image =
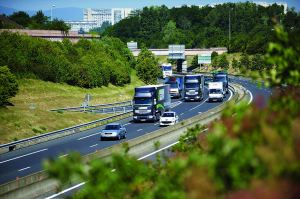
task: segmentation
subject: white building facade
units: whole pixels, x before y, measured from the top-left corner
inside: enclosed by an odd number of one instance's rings
[[[98,25],[96,21],[65,21],[65,23],[71,27],[70,31],[75,31],[79,32],[77,31],[82,30],[85,32],[89,32],[92,29],[98,27]]]
[[[108,22],[113,25],[117,23],[121,20],[127,17],[135,10],[131,8],[122,8],[102,9],[98,9],[86,8],[88,9],[83,9],[83,21],[65,21],[65,23],[71,26],[71,31],[76,31],[83,30],[88,33],[91,29],[102,26],[103,22]]]
[[[112,10],[110,9],[96,9],[88,8],[83,10],[83,20],[86,21],[95,21],[97,23],[98,27],[101,27],[103,23],[103,22],[107,21],[111,23],[112,19]]]
[[[134,9],[130,8],[113,8],[112,11],[112,15],[111,24],[113,25],[117,23],[121,20],[129,16],[130,16],[130,15]]]

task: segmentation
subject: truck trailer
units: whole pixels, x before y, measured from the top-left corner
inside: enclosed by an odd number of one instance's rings
[[[159,120],[161,115],[166,111],[170,109],[171,104],[171,100],[169,92],[170,85],[150,85],[146,86],[143,86],[135,88],[135,91],[133,101],[133,120],[134,122],[145,121],[152,121],[154,122]]]
[[[213,82],[222,82],[223,84],[223,93],[224,95],[228,93],[229,92],[228,88],[229,84],[229,80],[227,72],[223,71],[216,71],[218,72],[214,72],[213,75]]]
[[[193,75],[186,75],[184,78],[184,100],[188,101],[189,100],[195,100],[199,101],[203,100],[204,96],[204,76],[200,74],[197,74]]]

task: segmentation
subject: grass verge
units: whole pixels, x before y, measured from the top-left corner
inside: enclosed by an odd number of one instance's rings
[[[85,95],[89,93],[92,97],[90,105],[109,103],[129,100],[133,97],[134,87],[144,84],[137,78],[136,73],[132,72],[131,77],[131,84],[121,87],[110,85],[106,87],[90,89],[85,89],[64,84],[55,83],[32,79],[19,79],[19,91],[17,95],[9,101],[13,104],[13,106],[1,107],[0,110],[0,142],[1,144],[21,139],[64,128],[83,123],[110,116],[111,115],[105,115],[90,113],[81,113],[65,112],[61,111],[57,112],[52,112],[48,110],[52,109],[76,106],[80,106],[83,102]]]

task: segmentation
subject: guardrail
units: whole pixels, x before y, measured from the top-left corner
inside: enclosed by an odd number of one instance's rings
[[[162,146],[166,141],[170,141],[170,139],[177,139],[189,128],[197,124],[203,124],[208,123],[213,120],[219,117],[221,112],[224,110],[228,103],[233,102],[237,103],[244,98],[244,91],[235,92],[231,100],[216,107],[204,113],[200,114],[188,119],[181,122],[175,125],[160,129],[151,133],[140,136],[127,142],[130,149],[129,152],[130,155],[139,156],[148,146],[153,147],[153,143],[159,140]],[[58,183],[52,179],[49,179],[45,171],[42,171],[26,176],[14,181],[1,185],[0,186],[0,197],[3,198],[31,198],[40,196],[42,194],[46,193],[45,190],[49,193],[50,192],[55,192],[58,187]],[[95,159],[105,159],[110,157],[113,152],[121,151],[122,147],[122,143],[103,149],[95,152],[84,156],[84,162],[88,162]],[[233,85],[235,90],[242,89]]]
[[[59,130],[40,135],[20,140],[5,144],[0,145],[0,154],[20,148],[39,143],[59,138],[68,135],[81,132],[81,129],[84,128],[84,130],[96,127],[97,126],[104,124],[112,120],[119,119],[123,117],[127,117],[132,114],[132,111],[124,111],[126,112],[116,115],[115,115],[90,122],[74,126]]]
[[[110,108],[115,107],[121,107],[132,106],[132,101],[130,100],[128,101],[119,102],[107,104],[101,104],[89,106],[83,107],[84,106],[76,107],[70,107],[55,109],[51,109],[50,111],[81,111],[87,111],[98,110],[102,108],[103,109],[110,107]]]
[[[98,126],[103,124],[113,119],[119,119],[126,116],[131,116],[132,112],[132,105],[127,105],[129,106],[118,106],[97,110],[98,109],[92,110],[88,110],[92,112],[107,113],[114,113],[123,112],[120,114],[116,115],[86,123],[74,126],[59,130],[40,135],[20,140],[0,145],[0,154],[5,153],[10,151],[28,146],[39,143],[55,139],[76,133],[77,133],[81,132],[81,128],[85,127],[85,129],[84,130],[96,127],[95,125],[98,124]],[[111,104],[110,105],[129,103],[132,104],[131,100],[126,102],[122,102]]]

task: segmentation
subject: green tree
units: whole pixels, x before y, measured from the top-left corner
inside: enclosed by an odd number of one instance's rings
[[[255,54],[250,61],[250,63],[251,67],[250,65],[251,70],[255,70],[262,71],[265,67],[264,58],[263,60],[262,55],[256,54]]]
[[[44,29],[45,26],[48,21],[48,17],[44,15],[44,13],[40,10],[36,12],[36,14],[31,17],[32,23],[30,24],[30,28],[37,29]]]
[[[240,68],[240,64],[239,61],[234,58],[233,59],[231,64],[233,69],[239,69]]]
[[[199,66],[198,61],[198,55],[195,55],[192,60],[191,67],[195,68]]]
[[[142,49],[139,55],[138,55],[136,67],[138,77],[144,82],[147,84],[153,84],[157,83],[157,79],[160,75],[161,77],[161,71],[158,65],[158,62],[155,57],[153,53],[147,49],[146,48],[142,48]]]
[[[220,55],[219,61],[218,65],[219,63],[219,67],[221,67],[223,69],[228,69],[229,65],[229,60],[228,62],[226,54],[222,53],[224,54]]]
[[[243,69],[249,70],[250,68],[250,59],[248,54],[243,53],[241,56],[240,61],[242,70]]]
[[[66,35],[70,29],[70,25],[69,27],[63,20],[59,20],[56,18],[54,19],[53,20],[53,21],[47,23],[45,27],[46,29],[53,30],[59,30],[65,32]]]
[[[108,21],[104,21],[101,26],[102,27],[97,27],[90,30],[89,32],[92,33],[96,33],[100,35],[104,32],[105,32],[105,30],[112,26],[110,22]]]
[[[215,52],[214,50],[211,54],[211,58],[212,60],[219,55],[218,54],[216,51]]]
[[[31,22],[31,18],[30,17],[26,12],[20,11],[18,12],[14,12],[11,16],[10,14],[9,19],[13,20],[14,21],[18,24],[24,27],[28,27],[29,23]]]
[[[18,90],[18,84],[15,76],[12,74],[7,66],[0,66],[0,106],[2,106],[6,104],[10,98],[15,96],[17,94]]]

